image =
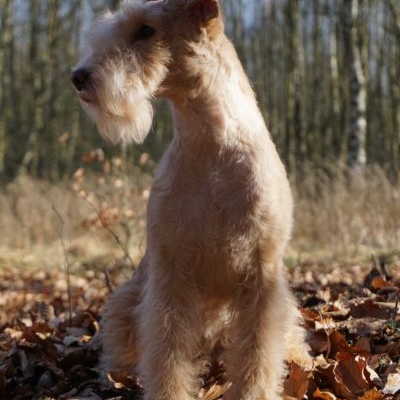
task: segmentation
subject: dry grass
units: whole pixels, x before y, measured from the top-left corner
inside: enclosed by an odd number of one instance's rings
[[[124,255],[121,247],[127,248],[132,259],[136,262],[143,252],[145,217],[145,206],[151,179],[148,175],[141,174],[136,170],[132,170],[128,173],[92,174],[88,177],[81,169],[71,181],[52,184],[22,176],[6,187],[0,195],[0,223],[3,228],[0,232],[0,265],[9,263],[30,266],[53,267],[64,262],[65,256],[61,245],[60,236],[61,234],[67,246],[71,262],[78,267],[89,263],[101,267],[106,264],[113,263]],[[118,236],[121,244],[117,243],[113,235]]]
[[[151,178],[135,170],[115,169],[112,173],[86,176],[83,170],[77,172],[73,180],[57,184],[35,181],[27,177],[22,177],[5,188],[0,197],[0,223],[3,228],[0,232],[0,264],[11,261],[22,266],[34,264],[51,267],[63,262],[64,257],[58,236],[62,228],[72,262],[76,267],[90,263],[100,267],[114,262],[124,254],[107,227],[117,235],[123,247],[127,248],[134,262],[138,260],[143,252],[144,245],[145,209]],[[307,178],[293,184],[296,201],[296,223],[289,258],[296,261],[307,259],[333,259],[337,261],[355,259],[367,259],[371,253],[399,253],[400,233],[400,189],[398,184],[392,184],[380,168],[371,168],[362,176],[351,175],[347,171],[336,168],[308,172]],[[62,224],[52,208],[54,204],[63,220]]]
[[[331,258],[350,259],[369,257],[371,253],[395,253],[400,251],[400,188],[398,183],[392,183],[382,169],[375,167],[368,168],[364,174],[354,174],[345,169],[341,169],[336,166],[323,169],[310,171],[302,181],[295,184],[296,220],[292,248],[299,253],[314,255],[322,254]]]

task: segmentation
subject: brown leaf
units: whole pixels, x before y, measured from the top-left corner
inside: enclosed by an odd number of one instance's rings
[[[381,276],[377,276],[379,277],[374,277],[371,282],[370,286],[373,291],[375,291],[385,287],[388,286],[388,282]]]
[[[59,364],[61,368],[69,370],[75,365],[84,366],[90,366],[94,364],[97,360],[97,355],[92,350],[81,348],[68,354],[61,360]]]
[[[362,348],[355,346],[353,347],[348,344],[344,336],[338,331],[333,331],[329,336],[329,353],[326,355],[335,360],[337,353],[346,353],[354,355],[370,356],[370,350],[365,350]],[[360,343],[363,344],[363,342]]]
[[[347,343],[345,338],[341,333],[337,331],[333,331],[329,336],[328,338],[329,344],[329,350],[327,356],[328,358],[335,359],[336,354],[339,352],[347,352],[352,353],[352,349],[351,348]]]
[[[350,313],[350,309],[346,308],[342,308],[344,309],[339,309],[337,310],[324,312],[324,316],[326,316],[332,318],[333,320],[340,321],[345,320],[349,317]]]
[[[317,367],[314,373],[317,381],[325,388],[332,388],[335,395],[345,399],[353,399],[355,395],[360,395],[370,388],[370,384],[366,378],[366,361],[363,357],[355,356],[348,352],[338,352],[336,357],[338,361],[331,361],[328,365]]]
[[[360,397],[359,396],[357,400],[381,400],[384,398],[382,394],[375,388],[365,393]]]
[[[77,314],[70,320],[66,321],[60,325],[60,329],[64,329],[68,331],[68,333],[77,336],[75,332],[79,332],[78,336],[79,335],[83,335],[89,332],[93,334],[99,331],[100,327],[95,317],[92,312],[88,311],[84,311]],[[77,328],[79,331],[74,332],[73,328]]]
[[[284,391],[285,395],[301,400],[307,392],[309,384],[310,373],[303,370],[299,365],[294,362],[290,363],[290,373],[289,378],[285,382],[284,387]]]
[[[352,394],[343,382],[340,376],[336,373],[336,369],[338,364],[339,363],[335,361],[331,361],[328,365],[319,367],[315,370],[314,375],[316,380],[321,383],[317,386],[321,386],[324,388],[328,387],[332,389],[336,395],[346,399],[351,399]]]
[[[376,334],[382,327],[382,321],[372,318],[367,317],[363,318],[353,319],[345,321],[344,326],[360,336],[370,336]]]
[[[399,354],[400,350],[400,342],[393,342],[391,341],[387,343],[380,345],[375,345],[374,347],[374,351],[379,354],[388,354],[392,356],[396,356]]]
[[[54,360],[57,356],[57,349],[48,337],[46,338],[41,337],[40,330],[37,332],[34,331],[34,329],[38,329],[38,326],[34,325],[33,327],[26,330],[18,344],[20,347],[31,348],[38,348],[42,351],[44,355]]]
[[[320,319],[320,314],[315,311],[311,309],[305,308],[301,308],[301,313],[304,320],[308,322],[315,322],[315,321]]]
[[[346,352],[336,354],[339,362],[335,369],[336,376],[340,377],[340,379],[346,387],[352,394],[356,394],[358,395],[364,393],[364,391],[370,388],[370,385],[366,378],[366,371],[367,363],[364,357],[358,356],[358,355],[354,357],[353,355]]]
[[[372,300],[368,300],[359,304],[353,304],[350,306],[352,318],[360,318],[367,317],[381,319],[390,319],[394,308],[394,304],[388,303],[379,303]]]
[[[326,391],[321,391],[317,388],[313,393],[313,399],[332,400],[337,400],[337,398],[333,393]]]
[[[367,353],[371,353],[371,348],[370,339],[367,337],[362,337],[358,339],[354,347],[363,351]]]
[[[139,383],[138,377],[134,374],[129,374],[121,372],[114,371],[107,374],[107,375],[111,382],[113,382],[114,386],[117,388],[125,388],[123,387],[133,390],[141,390],[141,387]]]
[[[317,354],[324,353],[328,351],[329,345],[328,336],[326,332],[324,331],[317,331],[319,332],[311,331],[307,336],[307,341],[310,346],[312,351]]]

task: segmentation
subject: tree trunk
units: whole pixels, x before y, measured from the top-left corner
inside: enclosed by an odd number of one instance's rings
[[[341,154],[341,136],[342,136],[340,120],[340,91],[339,70],[338,55],[337,32],[337,23],[333,15],[331,18],[331,25],[329,31],[329,54],[330,76],[331,94],[330,127],[331,133],[329,141],[332,147],[333,154],[330,155],[335,158],[339,158]]]
[[[296,171],[298,166],[298,162],[304,159],[306,152],[305,141],[303,135],[302,107],[301,96],[301,80],[300,57],[301,45],[299,24],[300,24],[299,0],[290,0],[287,4],[287,10],[286,15],[288,27],[288,78],[287,95],[286,136],[286,150],[287,164],[290,170]]]
[[[0,71],[0,176],[4,175],[6,166],[5,166],[7,142],[7,131],[8,115],[11,107],[10,105],[8,96],[11,82],[10,81],[10,74],[5,72],[9,69],[11,60],[10,54],[12,51],[11,47],[13,46],[12,35],[12,0],[0,0]]]
[[[351,118],[350,125],[348,148],[348,163],[350,167],[356,169],[364,167],[367,161],[366,148],[366,135],[367,131],[366,108],[366,81],[364,72],[362,66],[361,50],[358,41],[359,0],[344,0],[346,16],[346,28],[345,26],[347,61],[349,77],[350,109]]]
[[[389,7],[393,19],[397,43],[396,49],[393,49],[394,56],[389,64],[389,69],[390,85],[392,98],[394,127],[390,145],[390,157],[393,171],[397,174],[400,166],[400,159],[399,161],[400,153],[400,75],[399,70],[400,54],[398,47],[400,44],[400,13],[397,5],[394,0],[389,0]]]

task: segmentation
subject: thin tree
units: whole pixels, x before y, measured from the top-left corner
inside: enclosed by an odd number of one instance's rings
[[[12,0],[0,0],[0,175],[5,174],[5,162],[7,143],[8,139],[7,134],[8,115],[11,107],[7,104],[8,96],[11,83],[11,74],[9,70],[12,59],[13,38],[12,31]]]
[[[395,34],[395,47],[391,49],[391,61],[389,64],[389,73],[393,113],[393,123],[394,127],[390,147],[390,157],[392,162],[393,170],[398,171],[400,164],[399,156],[400,158],[400,67],[399,69],[400,55],[399,49],[400,41],[400,13],[397,2],[393,0],[389,0],[389,7],[393,22]]]
[[[366,114],[367,99],[366,82],[365,76],[362,65],[362,59],[359,38],[358,24],[360,4],[359,0],[344,0],[345,13],[346,17],[345,38],[349,79],[350,107],[350,123],[348,149],[348,163],[351,168],[357,168],[364,167],[367,161],[366,146],[367,123]]]
[[[288,45],[288,73],[287,96],[286,131],[286,146],[287,164],[289,169],[296,170],[296,161],[301,161],[305,155],[305,140],[303,136],[302,106],[301,91],[301,83],[300,54],[301,49],[300,30],[300,9],[299,0],[289,0],[286,5],[286,14],[288,29],[288,35],[287,39]]]

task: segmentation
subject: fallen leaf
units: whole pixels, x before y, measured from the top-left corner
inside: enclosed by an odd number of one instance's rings
[[[360,337],[355,344],[354,348],[359,349],[366,353],[371,353],[371,348],[370,339],[367,337]]]
[[[353,352],[351,348],[347,343],[345,338],[341,333],[337,331],[333,331],[328,337],[328,348],[327,357],[333,359],[335,359],[337,353],[342,352],[346,352],[351,353]]]
[[[284,384],[284,391],[285,395],[301,400],[307,392],[309,384],[308,380],[310,376],[310,372],[305,372],[299,365],[294,362],[291,362],[289,368],[290,372],[289,377]]]
[[[375,291],[385,287],[388,286],[388,282],[381,276],[379,276],[373,278],[370,286],[372,291],[373,290]]]
[[[314,399],[331,400],[337,400],[337,398],[333,393],[326,391],[321,391],[318,389],[313,392],[313,397]]]
[[[394,372],[389,374],[387,378],[387,381],[382,391],[385,394],[395,395],[396,394],[400,391],[400,368],[396,368],[398,369]]]
[[[141,386],[140,386],[138,377],[137,376],[133,374],[129,374],[121,372],[114,371],[107,374],[107,375],[110,380],[114,384],[117,389],[126,388],[133,390],[142,390]]]
[[[346,352],[338,353],[336,358],[339,362],[335,368],[335,372],[350,393],[357,395],[364,393],[368,389],[370,389],[370,384],[366,377],[366,371],[367,363],[365,358],[358,355],[356,356]]]
[[[328,351],[329,347],[328,334],[324,331],[311,331],[307,336],[307,341],[310,346],[312,351],[317,354],[324,353]]]
[[[360,397],[359,396],[357,400],[383,400],[383,395],[375,388],[365,393]]]
[[[380,303],[369,299],[359,304],[354,304],[350,306],[351,314],[352,318],[361,318],[366,317],[373,318],[382,319],[386,320],[391,318],[395,304],[389,303]]]

